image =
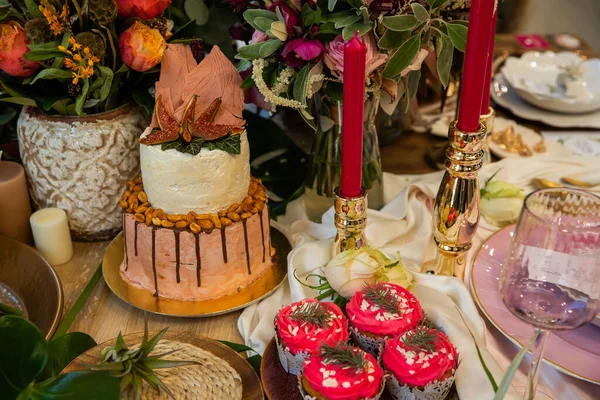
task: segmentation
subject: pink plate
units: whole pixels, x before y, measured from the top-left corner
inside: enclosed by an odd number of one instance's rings
[[[500,273],[514,230],[514,225],[500,230],[487,239],[475,255],[471,271],[471,285],[476,303],[492,324],[510,340],[520,346],[528,342],[533,335],[534,331],[533,327],[525,323],[515,316],[505,307],[500,294]],[[545,361],[564,373],[586,381],[600,384],[600,333],[600,328],[589,323],[582,327],[572,331],[564,331],[551,334],[548,340],[545,353]]]

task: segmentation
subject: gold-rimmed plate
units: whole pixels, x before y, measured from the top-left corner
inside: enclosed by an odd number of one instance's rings
[[[276,252],[273,266],[266,273],[250,286],[235,293],[214,299],[202,301],[182,301],[156,297],[148,291],[130,286],[122,278],[120,274],[120,266],[124,258],[123,239],[122,233],[118,235],[109,246],[104,256],[102,269],[105,281],[112,292],[123,301],[135,307],[155,314],[182,317],[208,317],[227,313],[241,309],[261,300],[275,291],[287,277],[287,256],[291,249],[291,244],[283,233],[271,226],[271,243]]]
[[[167,340],[189,344],[211,353],[215,356],[227,362],[239,375],[242,381],[243,390],[242,395],[242,400],[263,400],[264,396],[260,380],[258,376],[250,364],[239,354],[227,346],[215,340],[188,332],[179,332],[167,331],[163,338]],[[101,359],[100,355],[102,350],[107,347],[115,344],[116,338],[110,340],[90,349],[79,356],[68,365],[63,371],[63,373],[89,369],[86,365],[93,364],[97,364]],[[129,345],[135,345],[140,343],[143,337],[143,333],[128,334],[124,336],[124,341]],[[150,337],[154,336],[157,332],[150,332]],[[186,359],[183,355],[181,358]]]
[[[39,328],[46,339],[50,339],[58,327],[62,316],[63,306],[63,292],[59,278],[52,266],[33,248],[15,240],[0,235],[0,301],[23,311],[26,317]],[[7,297],[3,302],[2,297]]]

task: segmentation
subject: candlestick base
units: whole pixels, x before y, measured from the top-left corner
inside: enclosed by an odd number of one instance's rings
[[[495,110],[490,106],[487,113],[480,116],[480,122],[484,124],[489,135],[487,135],[483,142],[483,149],[484,153],[482,162],[485,164],[492,162],[492,158],[491,153],[489,147],[489,143],[491,139],[491,135],[493,132],[494,123],[495,119]]]
[[[337,231],[334,243],[332,249],[332,257],[346,250],[353,250],[361,248],[367,245],[367,240],[364,231],[366,226],[367,214],[367,197],[366,192],[363,187],[361,196],[353,198],[345,198],[340,195],[340,189],[339,187],[334,190],[335,200],[334,202],[335,216],[334,220]]]
[[[424,273],[463,277],[464,273],[465,256],[471,245],[471,241],[477,230],[480,215],[478,170],[482,167],[483,153],[483,142],[487,133],[486,126],[481,122],[478,132],[461,132],[457,127],[455,120],[450,125],[448,134],[450,145],[446,151],[446,171],[441,183],[436,199],[433,214],[433,226],[434,240],[438,249],[436,257],[433,261],[426,263],[421,267]]]

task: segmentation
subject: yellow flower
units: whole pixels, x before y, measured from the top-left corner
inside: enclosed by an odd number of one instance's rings
[[[58,36],[59,34],[63,32],[64,28],[69,26],[68,6],[66,2],[63,6],[60,15],[55,6],[49,3],[48,0],[42,0],[39,9],[42,13],[46,19],[49,26],[54,36]]]
[[[75,85],[78,84],[79,78],[76,74],[74,74],[75,76],[73,80],[72,79],[72,83]]]
[[[74,60],[79,62],[82,61],[82,58],[80,54],[75,54],[73,57]]]

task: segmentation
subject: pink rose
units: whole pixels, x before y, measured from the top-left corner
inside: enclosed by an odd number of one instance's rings
[[[340,34],[333,41],[326,44],[326,52],[324,58],[324,62],[334,76],[342,80],[344,69],[343,63],[344,55],[344,48],[345,42]],[[379,52],[374,38],[372,34],[362,35],[361,39],[365,45],[367,50],[365,63],[366,65],[366,76],[368,76],[379,67],[383,65],[387,60],[388,56]]]
[[[30,76],[40,68],[40,64],[25,59],[23,55],[29,51],[25,34],[23,29],[15,21],[9,21],[0,25],[0,69],[8,74],[13,76],[24,77]]]
[[[409,72],[414,71],[420,70],[423,62],[425,60],[429,53],[429,51],[425,49],[420,49],[413,60],[410,65],[403,70],[402,69],[401,76],[406,76]]]
[[[268,35],[260,31],[256,30],[255,30],[252,35],[252,37],[250,41],[249,40],[249,44],[253,44],[267,41],[269,37]]]
[[[172,0],[116,0],[118,8],[118,15],[123,18],[127,18],[136,17],[145,20],[155,18],[164,12],[164,11],[170,4]]]
[[[313,39],[298,38],[287,43],[282,52],[282,55],[289,66],[293,68],[298,67],[308,61],[315,61],[319,59],[325,50],[325,48],[320,41]]]
[[[122,33],[119,42],[121,57],[124,63],[132,69],[141,72],[147,71],[157,65],[161,61],[167,46],[164,38],[157,29],[153,29],[137,20],[133,25]]]

